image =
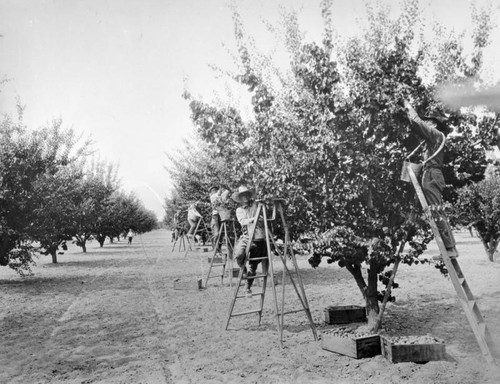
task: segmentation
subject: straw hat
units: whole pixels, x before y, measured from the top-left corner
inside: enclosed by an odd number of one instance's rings
[[[242,202],[241,198],[244,194],[249,195],[251,199],[255,199],[256,193],[255,188],[253,188],[249,189],[248,187],[244,186],[239,186],[238,191],[233,193],[231,197],[234,201],[240,203]]]

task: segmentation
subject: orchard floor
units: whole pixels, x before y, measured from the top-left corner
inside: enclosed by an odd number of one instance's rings
[[[446,341],[447,360],[422,364],[408,363],[392,364],[381,356],[359,360],[322,350],[320,341],[314,341],[304,312],[285,316],[284,349],[280,349],[276,323],[272,310],[272,295],[268,292],[261,326],[257,326],[256,314],[231,319],[228,332],[224,328],[231,292],[230,287],[213,278],[205,290],[174,290],[174,279],[193,284],[208,270],[207,253],[172,252],[169,231],[159,230],[135,238],[130,246],[123,241],[100,248],[95,242],[90,244],[86,255],[73,246],[53,265],[46,256],[39,258],[33,277],[23,279],[7,268],[0,268],[0,383],[349,383],[445,383],[500,383],[500,371],[486,365],[450,282],[431,265],[402,266],[398,274],[400,287],[394,291],[398,301],[388,306],[384,324],[385,333],[396,335],[416,335],[431,334]],[[493,335],[500,340],[500,260],[489,263],[477,238],[460,231],[457,236],[461,266]],[[335,265],[322,264],[315,270],[309,267],[306,256],[297,256],[313,317],[319,332],[334,327],[323,323],[323,309],[330,305],[362,305],[361,295],[349,273]],[[287,303],[294,309],[293,290],[288,288]],[[257,298],[237,300],[241,304],[250,306]]]

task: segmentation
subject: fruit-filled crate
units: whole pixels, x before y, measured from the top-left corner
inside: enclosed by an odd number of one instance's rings
[[[406,362],[417,362],[419,363],[446,359],[445,358],[446,353],[444,341],[430,335],[416,336],[408,336],[390,337],[385,335],[380,337],[382,354],[385,358],[393,363]]]
[[[333,352],[352,357],[357,359],[371,357],[381,354],[380,337],[378,334],[359,334],[350,330],[341,328],[323,331],[321,333],[321,344],[323,349]]]

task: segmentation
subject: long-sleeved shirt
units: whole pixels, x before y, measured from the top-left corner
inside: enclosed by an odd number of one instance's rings
[[[408,118],[410,122],[410,128],[413,133],[422,138],[426,142],[427,152],[425,158],[428,159],[437,151],[445,139],[445,135],[436,128],[436,124],[431,121],[425,121],[421,119],[413,108],[409,107]],[[425,163],[425,168],[442,168],[444,157],[444,146],[443,149],[436,154],[432,159]]]
[[[256,213],[258,205],[254,202],[251,206],[247,207],[238,207],[236,210],[236,216],[238,221],[242,227],[244,234],[249,234],[251,226],[253,225],[253,219]],[[261,240],[265,239],[264,224],[262,216],[260,215],[255,229],[254,236],[254,240]]]

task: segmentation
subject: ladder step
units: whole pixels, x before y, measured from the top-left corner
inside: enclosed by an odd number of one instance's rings
[[[213,276],[211,275],[207,277],[208,279],[213,278],[221,278],[225,276],[223,275],[215,275]]]
[[[214,263],[213,262],[212,267],[221,266],[225,266],[225,263]]]
[[[233,317],[245,315],[253,313],[259,313],[262,311],[259,309],[255,310],[251,310],[243,312],[235,313],[231,314],[230,317]]]
[[[257,275],[249,277],[243,277],[243,279],[248,279],[246,280],[250,279],[263,278],[268,276],[265,274],[257,274]]]
[[[270,259],[266,256],[264,257],[255,258],[249,259],[252,261],[265,260]]]
[[[257,293],[252,293],[252,297],[255,296],[261,296],[265,295],[261,292]],[[246,295],[240,295],[238,296],[236,297],[238,298],[247,298]]]
[[[301,309],[293,310],[282,313],[278,313],[278,317],[279,316],[290,314],[296,313],[304,311],[306,311],[306,309],[304,308]]]

